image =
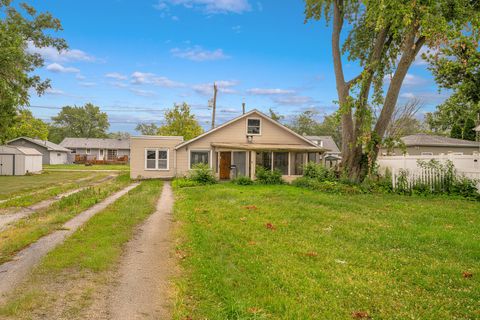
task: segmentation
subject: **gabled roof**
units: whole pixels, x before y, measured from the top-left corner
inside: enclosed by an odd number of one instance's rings
[[[323,147],[330,150],[329,153],[340,153],[340,151],[337,145],[333,139],[332,136],[306,136],[304,137],[316,143],[318,141],[322,141],[323,143]]]
[[[71,151],[59,145],[54,143],[47,140],[43,140],[26,137],[21,137],[10,140],[6,143],[9,144],[12,142],[19,140],[25,140],[37,145],[45,148],[49,151],[69,152]]]
[[[32,148],[16,146],[7,145],[5,146],[0,146],[0,154],[12,154],[25,155],[42,156],[42,153],[37,150]]]
[[[65,148],[74,149],[78,148],[101,149],[130,149],[130,139],[118,139],[96,138],[66,138],[59,144]]]
[[[414,135],[411,135],[400,138],[406,146],[437,146],[442,147],[440,146],[457,147],[479,147],[480,143],[474,141],[464,140],[447,137],[434,135],[422,134],[418,134]]]
[[[198,136],[190,140],[184,142],[176,146],[175,149],[178,149],[200,139],[229,125],[239,120],[250,116],[255,113],[274,124],[278,126],[287,131],[293,135],[298,137],[314,147],[319,147],[315,143],[300,135],[276,121],[256,109],[250,111],[229,121]]]

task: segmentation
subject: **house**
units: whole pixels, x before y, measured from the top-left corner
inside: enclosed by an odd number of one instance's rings
[[[42,154],[42,163],[50,165],[59,164],[64,164],[68,163],[68,156],[71,151],[57,144],[44,140],[35,139],[27,137],[20,137],[15,139],[14,139],[7,142],[7,145],[14,146],[18,146],[23,147],[32,148],[38,151]]]
[[[32,148],[23,147],[17,146],[6,145],[4,146],[0,146],[0,176],[11,175],[24,175],[28,173],[36,173],[42,171],[42,153]]]
[[[331,136],[306,136],[304,137],[312,141],[319,146],[328,149],[323,156],[321,160],[324,165],[331,167],[338,164],[341,160],[341,153],[337,145]],[[309,161],[314,161],[319,162],[315,159],[309,159]]]
[[[469,155],[478,154],[480,151],[480,142],[471,141],[458,139],[442,136],[423,134],[416,134],[403,137],[401,139],[405,147],[405,151],[403,148],[397,147],[392,150],[381,149],[380,154],[384,156],[395,155],[403,155],[404,153],[408,155],[421,155],[425,156],[446,155],[450,154],[457,155]]]
[[[75,156],[76,162],[79,162],[79,158],[83,162],[86,160],[90,161],[109,162],[128,162],[130,155],[130,141],[126,139],[89,138],[65,138],[60,144],[61,146],[70,150]]]
[[[258,165],[270,170],[277,169],[282,172],[284,179],[291,180],[303,174],[303,165],[307,163],[309,159],[318,159],[327,149],[296,133],[257,110],[253,110],[245,114],[223,124],[193,139],[186,141],[181,137],[169,137],[143,136],[131,138],[131,178],[170,178],[186,175],[196,164],[203,163],[211,167],[218,179],[227,180],[240,176],[255,177],[255,170]]]

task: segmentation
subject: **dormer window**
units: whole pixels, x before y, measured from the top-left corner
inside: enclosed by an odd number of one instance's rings
[[[247,134],[250,135],[260,135],[261,133],[261,119],[255,118],[251,118],[247,119]]]

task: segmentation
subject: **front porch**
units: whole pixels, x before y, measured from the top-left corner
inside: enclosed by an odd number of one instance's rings
[[[283,179],[289,182],[303,175],[303,166],[309,162],[321,163],[322,155],[326,150],[324,148],[318,147],[299,145],[252,144],[212,143],[213,157],[213,166],[212,166],[218,179],[223,180],[230,180],[240,176],[246,176],[255,179],[256,166],[261,166],[269,170],[278,170],[282,172]]]

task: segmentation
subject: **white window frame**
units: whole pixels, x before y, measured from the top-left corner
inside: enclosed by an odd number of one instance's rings
[[[212,152],[214,152],[210,149],[190,149],[188,152],[188,164],[189,170],[193,170],[192,166],[191,165],[191,153],[194,152],[208,152],[209,154],[208,164],[211,169],[213,169]]]
[[[262,130],[263,122],[261,118],[256,118],[250,117],[246,119],[246,135],[253,136],[258,136],[262,135]],[[249,127],[248,122],[250,120],[259,120],[260,123],[259,128],[259,132],[258,134],[250,133],[248,131]]]
[[[85,154],[90,155],[91,153],[91,148],[86,148],[85,150]]]
[[[169,149],[167,148],[145,148],[144,155],[144,161],[145,159],[144,165],[145,171],[168,171],[170,170],[169,165],[170,164]],[[148,151],[155,151],[155,168],[147,168],[147,155]],[[166,151],[167,153],[167,159],[166,157],[167,163],[167,168],[159,168],[158,163],[159,160],[164,160],[159,158],[159,151]]]

